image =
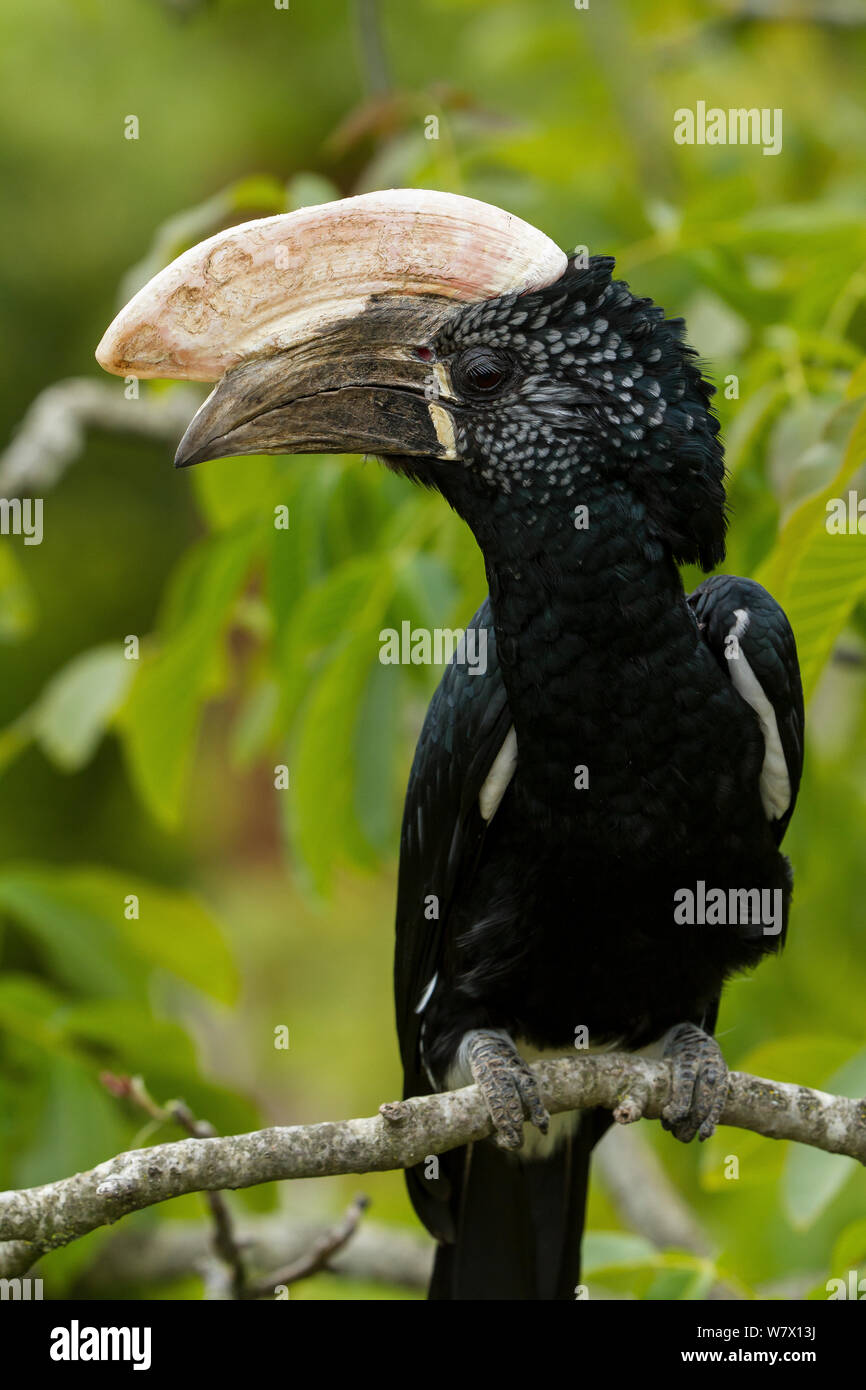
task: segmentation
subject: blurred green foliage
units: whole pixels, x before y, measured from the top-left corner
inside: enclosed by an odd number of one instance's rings
[[[564,246],[616,253],[620,275],[689,321],[689,334],[717,382],[730,474],[730,571],[758,576],[787,608],[798,639],[809,706],[809,753],[801,800],[786,843],[798,876],[790,944],[782,959],[728,989],[720,1032],[731,1065],[854,1095],[866,1091],[862,1003],[866,989],[866,678],[866,536],[827,534],[826,500],[866,488],[866,115],[862,95],[866,16],[841,25],[815,0],[813,23],[785,18],[810,7],[779,2],[776,19],[752,20],[738,0],[600,0],[580,12],[564,0],[382,0],[378,28],[361,33],[355,6],[152,0],[48,0],[27,12],[0,9],[3,336],[0,340],[0,409],[9,435],[38,391],[59,378],[96,372],[91,352],[120,299],[179,250],[229,222],[383,185],[437,186],[497,202],[544,228]],[[83,454],[46,498],[43,546],[0,538],[0,1058],[0,1184],[16,1187],[57,1178],[142,1140],[142,1120],[100,1086],[100,1071],[141,1073],[158,1100],[180,1094],[221,1130],[369,1112],[400,1087],[390,1017],[390,940],[399,813],[412,745],[438,672],[377,662],[382,627],[461,625],[484,595],[483,569],[469,534],[439,501],[356,459],[236,459],[173,475],[167,448],[94,431]],[[716,1260],[651,1251],[594,1191],[586,1262],[591,1286],[647,1298],[702,1298],[719,1274],[743,1288],[825,1295],[825,1282],[866,1260],[865,1176],[846,1161],[724,1129],[698,1153],[653,1134],[666,1165],[716,1242]],[[783,109],[784,150],[770,159],[751,146],[685,147],[673,143],[673,111],[698,102]],[[104,1232],[45,1261],[48,1293],[73,1287]],[[399,1174],[365,1181],[380,1219],[410,1221]],[[331,1211],[358,1183],[335,1180],[289,1193],[289,1203]],[[304,1287],[303,1297],[378,1296],[329,1278]],[[192,1197],[134,1219],[144,1226],[202,1210]],[[269,1189],[235,1200],[262,1207],[275,1199]],[[290,1027],[289,1051],[272,1047],[278,1025]],[[139,116],[140,139],[123,139],[127,115]],[[140,637],[140,660],[125,660],[127,636]],[[277,766],[289,768],[289,790],[274,789]]]

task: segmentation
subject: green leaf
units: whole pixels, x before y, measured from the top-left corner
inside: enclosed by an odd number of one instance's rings
[[[792,1225],[800,1231],[810,1227],[829,1205],[859,1165],[855,1160],[804,1145],[791,1145],[783,1171],[782,1194],[784,1208]],[[866,1094],[866,1049],[850,1059],[830,1077],[822,1088],[830,1093],[861,1097]]]
[[[186,1031],[177,1024],[163,1019],[155,1019],[147,1006],[128,1000],[102,999],[89,1001],[66,1009],[63,1016],[63,1026],[68,1037],[112,1051],[117,1059],[112,1065],[132,1074],[148,1075],[155,1066],[165,1070],[167,1058],[173,1071],[196,1074],[196,1049]]]
[[[703,1145],[700,1156],[701,1187],[707,1192],[721,1192],[775,1182],[781,1174],[786,1156],[786,1146],[774,1143],[750,1131],[731,1131],[722,1127]],[[850,1055],[852,1044],[849,1039],[815,1034],[798,1034],[777,1038],[754,1049],[736,1062],[736,1070],[775,1080],[822,1088],[827,1076]],[[738,1160],[738,1175],[736,1183],[726,1176],[726,1159],[733,1153]]]
[[[144,657],[128,703],[117,718],[132,777],[143,800],[157,819],[172,829],[178,824],[195,748],[195,729],[205,700],[214,690],[216,662],[231,609],[251,563],[260,535],[259,527],[247,525],[204,542],[194,568],[184,568],[185,605],[183,611],[175,600],[169,617],[170,634],[156,652]]]
[[[0,979],[0,1027],[31,1044],[51,1050],[58,1045],[63,1031],[60,1022],[61,999],[46,982],[22,973],[7,972]]]
[[[74,890],[74,877],[65,871],[36,865],[6,866],[0,872],[0,910],[9,914],[37,945],[55,977],[62,983],[88,996],[141,994],[145,983],[114,922],[105,920],[101,914],[94,914],[89,903],[82,903]],[[123,898],[122,893],[116,898],[117,915],[122,914]]]
[[[31,726],[28,712],[6,728],[0,731],[0,774],[32,743]]]
[[[866,409],[859,400],[842,405],[830,418],[825,437],[839,444],[841,451],[840,465],[835,475],[823,489],[801,503],[786,521],[772,553],[756,578],[778,597],[786,588],[809,543],[818,531],[826,532],[827,502],[841,494],[848,481],[866,458]]]
[[[0,643],[18,641],[32,630],[35,616],[35,607],[31,591],[25,579],[11,544],[5,540],[0,543]]]
[[[217,530],[225,530],[250,517],[270,525],[273,521],[273,506],[279,498],[285,462],[282,458],[265,455],[249,455],[240,460],[233,458],[212,461],[207,467],[194,470],[193,484],[197,499],[210,525]]]
[[[739,403],[739,407],[733,415],[726,433],[726,461],[730,476],[735,477],[750,457],[758,439],[767,427],[768,423],[782,407],[788,398],[788,388],[776,380],[764,383]]]
[[[684,311],[684,315],[689,326],[689,340],[702,355],[713,362],[717,370],[741,353],[749,340],[750,332],[749,326],[740,313],[735,312],[725,300],[711,290],[700,288],[691,298]]]
[[[654,1263],[658,1254],[656,1247],[644,1237],[626,1233],[591,1230],[585,1234],[582,1250],[582,1272],[586,1275],[594,1275],[599,1271],[623,1266],[630,1267],[642,1263]]]
[[[636,1288],[640,1297],[652,1300],[699,1300],[705,1298],[711,1284],[721,1277],[727,1279],[712,1260],[677,1250],[659,1251],[647,1239],[628,1233],[600,1231],[589,1231],[583,1239],[582,1277],[634,1296]],[[745,1297],[749,1291],[742,1290]]]
[[[283,500],[290,509],[290,527],[285,530],[270,526],[267,590],[279,644],[298,603],[311,585],[321,578],[325,568],[325,535],[328,510],[341,481],[344,472],[342,462],[333,458],[316,459],[291,459],[291,472],[283,479],[286,485]]]
[[[52,678],[33,708],[31,727],[34,738],[49,758],[65,772],[76,771],[88,762],[125,695],[136,668],[134,662],[127,660],[119,644],[96,648],[77,656]]]
[[[26,1146],[13,1164],[13,1182],[16,1187],[30,1187],[53,1181],[90,1168],[111,1157],[123,1148],[125,1127],[115,1102],[106,1094],[98,1082],[94,1071],[67,1057],[58,1055],[48,1059],[44,1076],[44,1090],[38,1123]]]
[[[866,1219],[860,1219],[845,1228],[839,1236],[834,1247],[830,1265],[831,1274],[839,1278],[850,1269],[858,1269],[862,1266],[866,1266]]]
[[[809,498],[838,472],[839,442],[833,438],[832,422],[840,403],[838,397],[808,395],[791,400],[773,423],[767,445],[767,464],[768,476],[780,501],[785,519],[804,498]],[[817,462],[809,466],[809,459]]]
[[[140,918],[128,920],[122,913],[119,924],[129,946],[153,965],[168,971],[223,1003],[232,1004],[237,996],[237,977],[233,959],[223,932],[207,909],[191,895],[122,876],[98,871],[89,877],[82,870],[80,886],[90,894],[95,907],[101,903],[106,911],[113,910],[120,889],[139,898]]]
[[[348,860],[360,866],[372,863],[370,851],[360,832],[355,815],[354,792],[354,749],[357,714],[373,652],[371,634],[365,633],[348,639],[318,678],[300,716],[291,760],[288,814],[292,840],[317,892],[327,893],[337,862]]]
[[[161,967],[223,1002],[231,1002],[236,992],[235,970],[223,935],[205,908],[187,894],[168,890],[112,870],[93,868],[60,869],[26,865],[0,870],[0,907],[10,913],[37,941],[59,978],[86,996],[143,997],[147,986],[141,966]],[[126,918],[126,901],[133,895],[139,900],[139,919]]]
[[[796,636],[805,699],[810,698],[838,639],[850,620],[853,610],[866,592],[866,535],[854,534],[833,535],[823,531],[816,531],[807,545],[785,591],[780,598]]]
[[[848,404],[835,413],[831,433],[845,424],[850,426],[841,462],[834,478],[822,491],[801,503],[785,523],[773,552],[757,576],[786,611],[796,636],[805,696],[810,697],[835,644],[866,589],[866,536],[859,534],[831,534],[827,529],[827,502],[844,494],[845,485],[866,457],[866,409],[858,402]],[[851,412],[857,413],[850,427]]]
[[[282,718],[285,722],[292,717],[300,701],[309,688],[324,652],[344,639],[347,620],[355,627],[378,594],[373,620],[380,626],[384,618],[387,596],[394,579],[388,559],[368,554],[350,558],[335,568],[320,582],[308,588],[298,600],[284,636],[280,661]],[[370,661],[378,650],[378,642],[373,646],[371,638]]]
[[[854,400],[861,396],[866,395],[866,360],[863,360],[852,373],[846,386],[845,395],[847,400]]]
[[[259,174],[242,177],[227,187],[223,192],[222,196],[233,210],[238,211],[257,209],[260,215],[280,213],[286,209],[286,200],[285,191],[280,181],[271,175]]]
[[[293,840],[318,892],[328,889],[334,865],[342,858],[364,867],[373,863],[370,848],[358,824],[355,807],[355,775],[358,721],[368,674],[380,651],[379,633],[393,589],[394,571],[389,563],[371,556],[348,562],[340,578],[348,577],[348,583],[328,582],[305,604],[298,621],[292,625],[294,661],[300,668],[305,648],[341,634],[333,644],[298,717],[292,746],[291,785],[287,809]],[[353,615],[347,632],[346,613]]]
[[[339,199],[342,195],[336,184],[319,173],[304,171],[295,175],[290,179],[287,188],[286,199],[288,210],[294,210],[304,207],[314,206]]]
[[[443,626],[454,609],[457,597],[457,587],[449,567],[435,554],[421,552],[408,555],[397,571],[394,598],[391,606],[397,626],[405,618],[412,626],[431,630]]]
[[[653,1280],[645,1296],[648,1301],[704,1301],[716,1277],[716,1273],[711,1264],[707,1261],[703,1267],[671,1269],[661,1270]]]
[[[370,666],[365,689],[361,701],[355,735],[356,776],[354,805],[358,821],[370,844],[381,854],[393,852],[397,802],[395,782],[400,741],[399,711],[402,682],[401,668],[383,665],[377,661]]]
[[[254,685],[247,695],[237,714],[231,736],[230,755],[234,766],[243,769],[250,767],[269,747],[273,739],[280,697],[279,685],[274,680],[261,680]]]

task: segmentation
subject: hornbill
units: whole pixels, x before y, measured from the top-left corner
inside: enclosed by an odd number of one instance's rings
[[[541,1052],[573,1055],[577,1045],[655,1050],[672,1062],[672,1091],[663,1122],[682,1142],[712,1134],[726,1100],[727,1068],[713,1033],[724,980],[782,946],[793,878],[779,847],[794,806],[802,770],[803,705],[794,638],[783,611],[756,582],[719,574],[685,595],[677,564],[719,565],[725,553],[724,461],[709,386],[684,340],[684,325],[612,277],[612,258],[569,258],[542,233],[500,209],[452,194],[395,189],[232,227],[184,253],[141,290],[109,328],[96,354],[105,369],[123,375],[217,381],[178,446],[178,466],[243,453],[364,452],[442,495],[472,529],[485,560],[489,594],[469,625],[488,642],[484,675],[456,656],[441,679],[422,730],[408,787],[401,843],[395,970],[398,1028],[407,1096],[477,1082],[489,1107],[495,1136],[407,1174],[413,1205],[439,1244],[430,1296],[445,1299],[567,1299],[577,1284],[590,1150],[610,1121],[597,1110],[550,1120],[527,1059]],[[690,889],[718,908],[688,922],[676,906]],[[756,903],[777,903],[772,925]]]

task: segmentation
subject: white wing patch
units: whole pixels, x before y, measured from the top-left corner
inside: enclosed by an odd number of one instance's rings
[[[728,661],[733,685],[740,695],[757,713],[764,739],[765,755],[760,776],[760,792],[763,806],[768,819],[780,819],[791,805],[791,784],[775,713],[739,643],[749,626],[750,616],[746,609],[737,609],[734,615],[737,621],[727,638],[737,638],[736,654]]]
[[[438,971],[432,977],[425,988],[415,1010],[416,1015],[422,1013],[426,1007],[431,997],[436,985],[438,978]]]
[[[484,821],[489,823],[498,808],[514,774],[517,764],[517,740],[513,725],[509,730],[479,793],[479,810]]]

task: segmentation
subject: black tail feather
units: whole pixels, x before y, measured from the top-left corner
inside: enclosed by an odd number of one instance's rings
[[[456,1241],[438,1246],[429,1297],[435,1300],[573,1300],[580,1280],[580,1259],[591,1150],[611,1121],[606,1112],[584,1112],[575,1132],[565,1136],[547,1158],[525,1158],[504,1152],[485,1140],[464,1152],[465,1160],[455,1169]]]

